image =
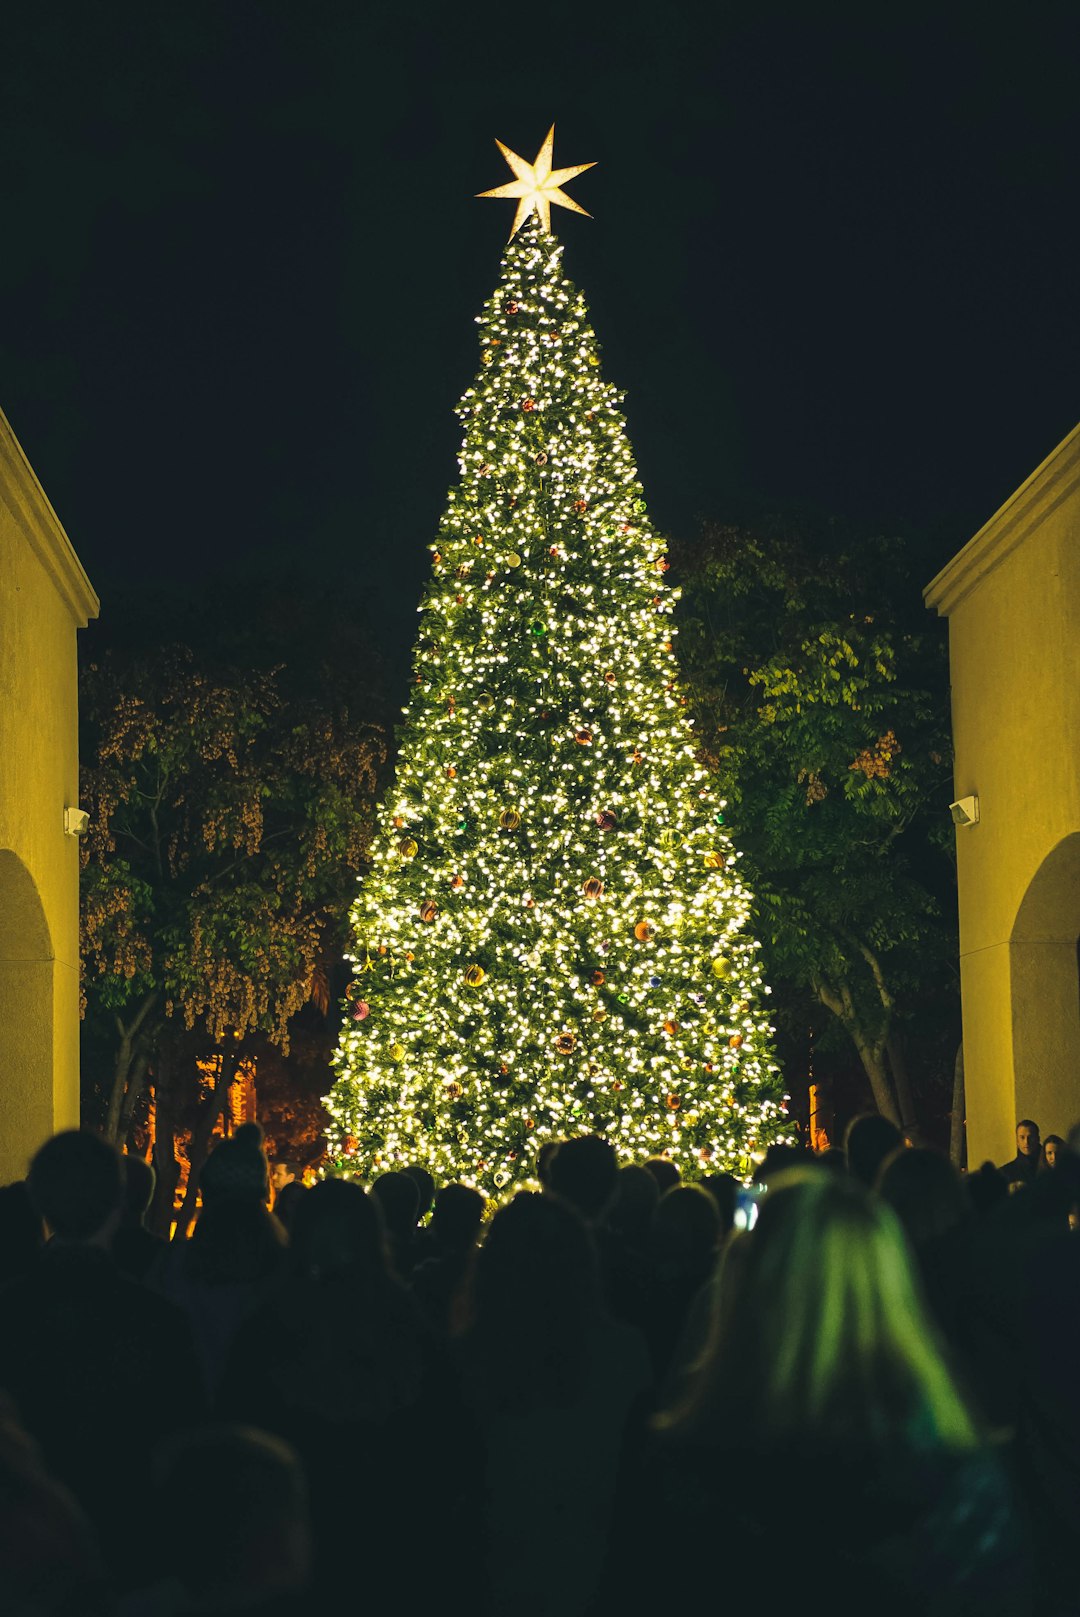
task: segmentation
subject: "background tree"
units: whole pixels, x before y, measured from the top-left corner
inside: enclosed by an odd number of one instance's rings
[[[916,1105],[905,1050],[913,1035],[927,1053],[927,1020],[938,1038],[943,1017],[958,1039],[955,915],[946,649],[944,635],[922,608],[912,547],[805,520],[761,522],[751,527],[709,525],[696,543],[673,552],[684,587],[679,651],[706,757],[731,802],[731,817],[749,861],[767,967],[782,1002],[797,1003],[800,990],[828,1009],[853,1043],[877,1108],[896,1122],[915,1123]],[[942,982],[952,989],[943,1007]]]
[[[84,669],[81,683],[83,802],[90,812],[90,831],[83,844],[83,949],[87,1016],[99,1039],[107,1026],[112,1030],[112,1066],[103,1085],[105,1133],[124,1142],[151,1067],[154,1079],[158,1169],[164,1199],[170,1199],[177,1177],[173,1133],[191,1097],[194,1053],[219,1053],[217,1083],[194,1120],[188,1197],[193,1202],[200,1165],[235,1072],[257,1033],[287,1052],[291,1020],[312,997],[328,999],[330,975],[341,952],[343,921],[371,834],[371,807],[386,749],[382,728],[355,718],[338,702],[284,694],[280,670],[237,671],[181,646],[156,652],[108,653]]]

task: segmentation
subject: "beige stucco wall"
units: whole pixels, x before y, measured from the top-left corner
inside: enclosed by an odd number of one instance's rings
[[[1076,429],[928,587],[927,602],[949,617],[956,798],[978,795],[980,821],[956,829],[969,1164],[1006,1160],[1014,1154],[1014,1127],[1019,1116],[1032,1116],[1043,1131],[1064,1134],[1080,1117],[1080,985],[1077,974],[1077,941],[1080,934],[1080,428]]]
[[[77,1124],[79,1115],[78,912],[79,861],[77,839],[64,833],[64,810],[78,803],[76,630],[97,614],[98,601],[61,526],[4,416],[0,412],[0,1184],[24,1175],[29,1156],[54,1129]]]

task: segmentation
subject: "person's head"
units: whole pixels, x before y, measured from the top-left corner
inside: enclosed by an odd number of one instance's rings
[[[495,1215],[477,1257],[466,1302],[467,1343],[479,1394],[494,1407],[520,1409],[548,1402],[564,1404],[580,1392],[586,1365],[586,1331],[600,1304],[599,1276],[592,1239],[584,1221],[570,1206],[555,1196],[521,1191]]]
[[[888,1119],[876,1113],[863,1113],[850,1120],[845,1132],[844,1147],[848,1173],[868,1188],[873,1187],[884,1160],[903,1145],[900,1129]]]
[[[387,1232],[393,1242],[404,1243],[409,1241],[416,1228],[419,1199],[419,1193],[415,1180],[403,1172],[391,1171],[377,1177],[371,1187],[371,1194],[379,1204]]]
[[[0,1584],[5,1612],[36,1617],[59,1617],[65,1613],[102,1612],[104,1573],[89,1524],[71,1494],[49,1474],[37,1446],[20,1425],[14,1407],[0,1391]]]
[[[607,1216],[607,1227],[629,1246],[643,1248],[647,1240],[653,1214],[659,1200],[659,1188],[653,1175],[640,1165],[626,1165],[617,1170],[615,1195]]]
[[[1003,1175],[991,1161],[982,1164],[978,1170],[968,1173],[964,1181],[964,1187],[971,1208],[980,1218],[984,1217],[1008,1199],[1008,1184]]]
[[[703,1279],[712,1268],[721,1239],[720,1217],[716,1203],[707,1191],[697,1184],[678,1184],[660,1197],[651,1222],[649,1249],[652,1265],[658,1273],[670,1275],[691,1275]]]
[[[721,1171],[710,1175],[700,1181],[701,1186],[712,1198],[717,1208],[720,1222],[720,1240],[725,1241],[734,1227],[738,1182],[733,1174]]]
[[[125,1193],[123,1213],[123,1220],[126,1225],[141,1226],[146,1213],[152,1201],[156,1185],[156,1175],[152,1165],[136,1154],[124,1154],[121,1159],[125,1183]]]
[[[275,1196],[273,1206],[273,1214],[288,1233],[291,1229],[298,1205],[309,1192],[300,1178],[294,1178],[289,1180]]]
[[[1016,1127],[1016,1133],[1017,1155],[1027,1158],[1039,1156],[1041,1146],[1038,1125],[1031,1119],[1026,1118],[1020,1120]]]
[[[329,1178],[320,1182],[305,1194],[296,1210],[291,1229],[291,1262],[297,1273],[312,1279],[323,1279],[346,1272],[385,1276],[387,1268],[383,1219],[378,1201],[353,1181]]]
[[[802,1168],[778,1178],[764,1199],[754,1231],[730,1241],[717,1293],[717,1308],[697,1380],[683,1406],[662,1419],[662,1424],[703,1431],[719,1443],[767,1454],[816,1450],[824,1442],[835,1452],[855,1454],[904,1446],[915,1426],[939,1447],[969,1448],[978,1441],[974,1424],[941,1355],[917,1285],[903,1233],[893,1210],[854,1179]]]
[[[484,1208],[483,1196],[475,1189],[459,1183],[452,1183],[443,1187],[437,1194],[431,1221],[431,1230],[440,1247],[447,1252],[463,1253],[474,1247],[478,1239]]]
[[[668,1157],[654,1155],[647,1158],[643,1167],[654,1177],[661,1195],[672,1188],[680,1182],[680,1173],[677,1167]]]
[[[617,1161],[613,1147],[596,1134],[564,1140],[550,1163],[548,1182],[550,1190],[574,1208],[587,1222],[596,1223],[601,1220],[613,1197],[616,1185]]]
[[[274,1161],[270,1168],[270,1185],[276,1199],[287,1185],[302,1180],[302,1168],[298,1163],[289,1160],[279,1159]]]
[[[878,1193],[893,1209],[913,1246],[917,1249],[965,1221],[970,1213],[969,1203],[959,1176],[946,1158],[932,1150],[902,1148],[885,1160],[875,1186]]]
[[[540,1146],[537,1153],[536,1172],[537,1179],[543,1188],[550,1188],[550,1170],[552,1161],[560,1146],[561,1142],[557,1140],[546,1140]]]
[[[1040,1164],[1040,1171],[1052,1170],[1056,1168],[1060,1159],[1060,1155],[1066,1152],[1067,1148],[1063,1138],[1052,1133],[1046,1137],[1042,1144]]]
[[[238,1425],[221,1425],[182,1433],[161,1445],[154,1461],[155,1520],[163,1527],[158,1554],[162,1570],[179,1579],[197,1609],[221,1612],[245,1610],[264,1601],[302,1594],[309,1578],[310,1544],[306,1482],[295,1451],[275,1436]],[[175,1545],[198,1546],[198,1553],[176,1556]]]
[[[244,1200],[265,1204],[269,1198],[269,1178],[261,1127],[255,1122],[240,1125],[232,1137],[220,1143],[203,1164],[199,1182],[205,1208],[215,1202]]]
[[[42,1146],[31,1163],[27,1183],[31,1201],[53,1236],[61,1242],[107,1244],[119,1221],[124,1198],[124,1181],[120,1156],[113,1146],[89,1131],[75,1130],[60,1132]]]
[[[431,1210],[435,1197],[435,1181],[430,1172],[422,1165],[412,1164],[402,1170],[405,1175],[413,1180],[417,1188],[418,1201],[417,1222],[423,1220]]]
[[[754,1182],[767,1185],[777,1174],[791,1168],[803,1165],[808,1161],[807,1154],[801,1145],[781,1143],[774,1143],[769,1146],[762,1161],[756,1167],[753,1174]]]

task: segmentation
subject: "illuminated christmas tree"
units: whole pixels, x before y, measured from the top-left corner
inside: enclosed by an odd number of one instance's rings
[[[492,1189],[533,1173],[539,1144],[579,1132],[602,1131],[627,1162],[665,1151],[688,1173],[747,1168],[751,1155],[787,1132],[756,944],[746,931],[750,902],[711,779],[697,759],[692,724],[679,689],[665,547],[649,523],[616,389],[603,380],[597,343],[581,296],[562,274],[562,250],[549,230],[550,201],[576,207],[557,187],[580,169],[551,172],[551,135],[534,166],[507,152],[518,181],[493,193],[521,198],[498,289],[479,318],[481,369],[458,409],[464,428],[460,481],[449,493],[426,590],[396,779],[385,803],[371,867],[354,908],[353,976],[331,1098],[330,1158],[337,1165],[366,1173],[422,1161],[440,1181],[459,1176]]]

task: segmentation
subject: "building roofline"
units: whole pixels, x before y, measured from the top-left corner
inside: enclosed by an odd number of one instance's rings
[[[1079,423],[924,589],[925,604],[947,618],[979,584],[983,578],[996,567],[1073,491],[1080,479],[1080,427]]]
[[[100,602],[65,531],[4,413],[0,409],[0,501],[6,506],[34,552],[52,579],[78,627],[85,627],[89,620],[99,615]]]

